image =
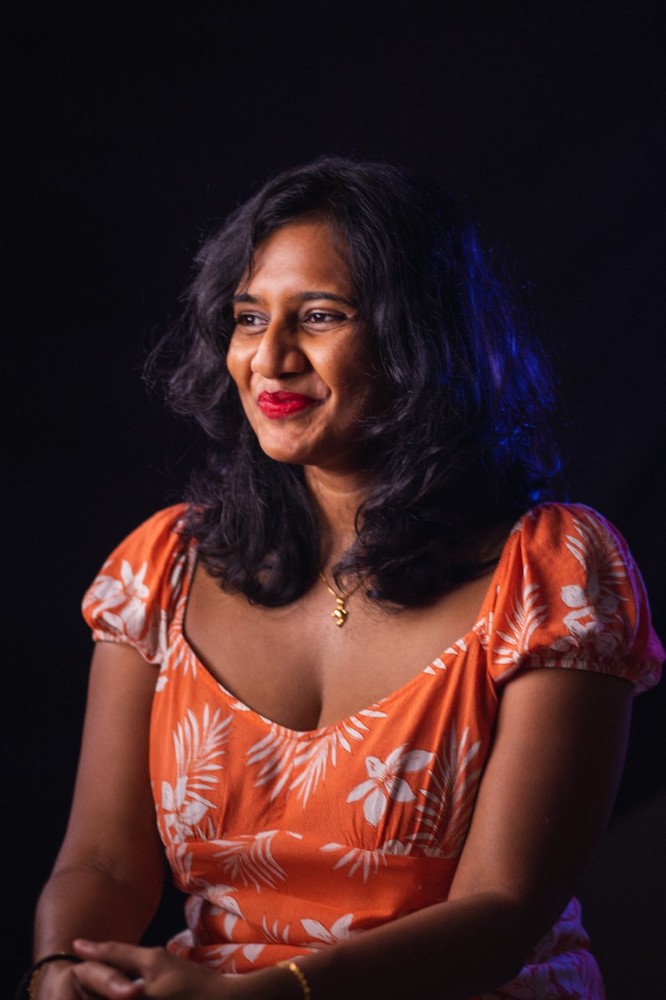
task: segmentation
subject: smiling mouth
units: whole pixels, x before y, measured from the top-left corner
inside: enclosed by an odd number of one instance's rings
[[[259,408],[264,415],[272,419],[279,419],[305,410],[318,405],[319,400],[303,394],[281,391],[272,393],[266,392],[261,392],[257,400]]]

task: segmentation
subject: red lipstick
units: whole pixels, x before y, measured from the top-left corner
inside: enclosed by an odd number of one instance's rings
[[[300,412],[317,404],[317,400],[309,396],[291,392],[280,391],[276,392],[261,392],[258,398],[258,405],[262,413],[270,419],[279,419]]]

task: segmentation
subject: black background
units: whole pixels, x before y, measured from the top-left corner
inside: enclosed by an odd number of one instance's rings
[[[624,532],[644,573],[659,634],[666,635],[664,579],[664,267],[665,96],[663,26],[657,5],[517,2],[388,5],[374,0],[320,4],[300,2],[165,3],[18,5],[4,17],[5,201],[8,208],[4,344],[6,473],[5,672],[5,801],[9,804],[3,893],[10,929],[2,965],[7,995],[28,960],[32,909],[63,833],[78,748],[91,640],[77,610],[83,591],[112,546],[150,512],[176,498],[198,441],[147,398],[138,373],[147,342],[173,312],[201,234],[273,171],[327,152],[390,157],[437,175],[461,195],[491,237],[510,247],[517,273],[527,286],[560,381],[563,410],[560,430],[572,498],[596,506]],[[666,809],[664,685],[637,700],[628,761],[611,827],[582,887],[586,921],[606,976],[610,1000],[660,995],[666,976],[663,957]],[[174,919],[169,904],[153,931],[157,938]]]

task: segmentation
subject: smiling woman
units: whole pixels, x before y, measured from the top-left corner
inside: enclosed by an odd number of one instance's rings
[[[154,514],[111,552],[84,597],[83,611],[96,642],[79,770],[67,834],[38,907],[31,991],[36,1000],[74,1000],[81,996],[264,1000],[403,999],[604,997],[573,892],[612,807],[624,757],[632,695],[657,683],[664,652],[653,632],[643,582],[621,534],[594,510],[554,499],[558,458],[550,433],[551,387],[547,367],[460,205],[436,184],[391,165],[324,158],[271,179],[204,242],[181,318],[150,359],[149,371],[174,409],[197,419],[211,440],[207,465],[195,471],[184,501]],[[188,895],[184,929],[157,950],[139,944],[160,897],[164,855],[176,885]]]
[[[177,411],[198,420],[212,441],[208,471],[192,487],[190,523],[211,571],[259,604],[282,605],[302,596],[324,570],[344,590],[365,576],[368,595],[398,607],[430,603],[433,594],[476,576],[488,558],[488,539],[497,541],[523,510],[552,496],[559,463],[552,433],[552,380],[541,350],[531,337],[505,282],[493,270],[475,227],[457,201],[435,183],[385,163],[359,164],[336,157],[276,176],[238,209],[202,246],[182,317],[153,357],[152,374],[165,377],[167,401]],[[336,552],[324,553],[328,529],[319,516],[311,479],[325,471],[318,465],[266,461],[247,402],[247,384],[238,389],[228,377],[227,352],[246,341],[235,321],[242,309],[242,329],[258,329],[270,318],[266,346],[283,351],[282,364],[310,365],[299,344],[334,345],[349,342],[349,322],[355,327],[353,358],[359,366],[345,392],[348,401],[335,414],[345,444],[336,458],[330,450],[325,462],[345,465],[348,448],[356,453],[356,468],[348,468],[344,489],[352,489],[353,519],[362,513],[362,531],[351,527]],[[293,312],[276,327],[276,317],[255,302],[265,258],[291,294],[333,293],[323,334],[315,336],[311,323],[296,331]],[[345,337],[327,335],[330,314],[345,316]],[[285,373],[278,391],[291,391],[298,373]],[[313,235],[311,246],[297,250],[295,233]],[[305,286],[278,270],[295,265]],[[354,493],[353,482],[369,476],[372,487]],[[322,409],[329,412],[341,400],[342,385]],[[266,498],[281,517],[266,517]],[[264,411],[280,399],[264,397]],[[264,364],[263,342],[254,366]],[[294,259],[279,261],[287,249]]]

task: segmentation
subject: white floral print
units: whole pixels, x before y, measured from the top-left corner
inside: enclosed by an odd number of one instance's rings
[[[267,943],[281,943],[288,944],[290,940],[290,924],[286,924],[281,930],[278,919],[275,919],[270,927],[265,913],[262,918],[262,932]]]
[[[174,529],[183,508],[161,511],[117,548],[84,599],[84,613],[97,638],[131,642],[149,662],[162,665],[151,719],[151,779],[160,829],[175,880],[188,897],[186,916],[188,928],[169,941],[170,951],[228,973],[265,967],[280,959],[330,946],[408,909],[419,909],[446,899],[473,812],[476,794],[491,744],[502,684],[531,661],[547,666],[596,668],[610,649],[604,669],[648,686],[659,677],[654,655],[647,664],[641,647],[649,631],[639,578],[621,541],[602,519],[585,508],[552,504],[538,508],[515,527],[498,564],[493,591],[487,594],[483,618],[408,683],[371,708],[334,725],[303,734],[284,729],[250,709],[222,686],[188,644],[182,624],[197,548]],[[517,997],[567,994],[600,999],[578,912],[561,918],[507,990]],[[580,663],[580,648],[591,654]]]
[[[146,601],[150,592],[144,581],[147,571],[147,561],[143,562],[136,573],[127,559],[122,559],[118,577],[102,573],[97,577],[84,600],[84,608],[89,604],[95,603],[97,614],[113,631],[131,638],[139,639],[144,628],[146,612]]]
[[[406,751],[407,744],[403,744],[392,751],[383,762],[375,756],[366,756],[365,761],[368,779],[354,787],[347,797],[347,802],[352,803],[364,798],[363,813],[366,821],[376,828],[386,811],[389,800],[402,803],[411,803],[416,799],[416,795],[402,774],[423,770],[432,758],[433,754],[424,750]]]
[[[174,783],[162,781],[162,798],[163,820],[169,839],[179,841],[194,836],[208,811],[214,807],[214,802],[205,795],[217,785],[216,773],[223,767],[219,760],[225,752],[232,716],[223,717],[219,707],[211,713],[210,706],[205,704],[200,722],[193,710],[188,710],[173,732],[173,743],[178,775]]]
[[[337,767],[339,751],[351,755],[355,744],[361,742],[369,730],[363,718],[385,718],[385,713],[371,709],[366,709],[330,727],[315,740],[302,742],[294,741],[293,733],[274,723],[270,723],[270,729],[266,736],[252,746],[248,752],[247,761],[249,766],[260,765],[255,782],[256,786],[271,785],[270,799],[275,799],[285,788],[295,793],[305,809],[310,798],[324,781],[328,770]]]
[[[459,857],[468,830],[481,772],[480,763],[481,740],[471,741],[469,726],[465,728],[458,741],[455,723],[435,759],[435,767],[429,771],[429,785],[419,790],[426,800],[415,807],[422,815],[422,828],[415,840],[425,849],[449,857]]]
[[[389,839],[377,849],[349,848],[342,844],[332,842],[322,846],[321,851],[343,853],[333,866],[333,870],[347,868],[347,877],[351,878],[359,871],[366,884],[370,875],[379,873],[380,867],[388,867],[387,857],[392,856],[406,856],[412,853],[413,845],[393,839]]]
[[[258,892],[262,886],[276,887],[277,883],[285,879],[286,873],[280,864],[275,860],[272,850],[273,841],[279,831],[271,830],[252,835],[239,836],[231,840],[220,840],[215,843],[221,849],[214,851],[214,857],[220,859],[221,868],[227,877],[236,882],[241,881],[244,886],[253,885]]]
[[[311,940],[326,945],[332,945],[345,940],[350,936],[350,929],[353,918],[353,913],[348,913],[338,919],[331,925],[330,929],[325,927],[320,921],[313,919],[302,919],[301,923]]]
[[[521,596],[515,598],[512,605],[512,617],[507,616],[505,629],[497,628],[497,633],[507,645],[498,647],[496,651],[496,660],[498,664],[517,664],[529,653],[531,637],[547,616],[547,607],[545,603],[540,604],[540,589],[537,583],[528,583],[524,580]]]
[[[587,644],[602,659],[606,659],[614,653],[625,638],[626,630],[622,612],[627,599],[621,592],[627,573],[625,561],[605,533],[601,532],[597,522],[588,516],[574,521],[577,534],[566,534],[566,547],[585,570],[584,583],[569,583],[560,588],[562,603],[571,610],[564,615],[563,622],[569,633],[554,642],[550,648],[564,653]]]

